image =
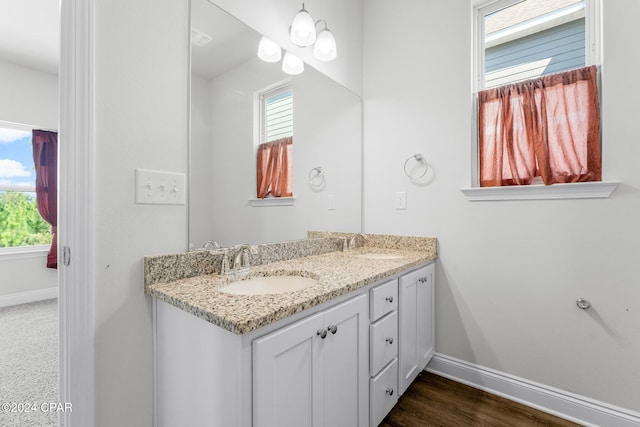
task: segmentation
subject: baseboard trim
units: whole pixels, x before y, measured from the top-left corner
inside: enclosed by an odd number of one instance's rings
[[[39,290],[30,291],[6,295],[0,296],[0,308],[39,301],[56,298],[58,297],[58,287],[52,287]]]
[[[568,420],[587,426],[632,427],[640,427],[640,413],[621,408],[552,387],[537,383],[505,373],[470,363],[444,355],[436,353],[426,369],[428,371],[475,388],[492,393]]]

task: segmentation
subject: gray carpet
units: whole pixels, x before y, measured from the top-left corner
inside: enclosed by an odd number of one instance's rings
[[[58,326],[57,299],[0,308],[0,406],[0,427],[50,427],[57,426],[58,414],[48,410],[48,406],[43,408],[43,403],[58,402]],[[25,403],[31,405],[30,412],[11,412],[20,409]],[[7,411],[7,403],[21,404],[21,407],[14,406]]]

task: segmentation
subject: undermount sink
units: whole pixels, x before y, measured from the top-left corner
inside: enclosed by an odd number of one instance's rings
[[[361,253],[363,254],[359,254],[355,255],[355,257],[360,258],[376,260],[387,260],[398,259],[403,258],[403,255],[396,254],[380,253]]]
[[[317,284],[317,280],[307,277],[282,275],[278,276],[255,277],[236,281],[222,287],[218,290],[225,293],[239,295],[256,295],[279,294],[301,290]]]

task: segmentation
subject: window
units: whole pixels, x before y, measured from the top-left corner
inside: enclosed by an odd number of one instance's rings
[[[52,238],[50,225],[44,221],[38,212],[35,193],[35,169],[33,160],[32,139],[32,131],[22,126],[14,126],[0,122],[0,252],[7,252],[6,248],[31,247],[51,244]]]
[[[256,180],[257,184],[256,193],[258,199],[273,198],[289,198],[293,197],[292,182],[293,117],[293,91],[290,81],[267,89],[259,94],[260,134],[259,143],[256,153]]]
[[[590,65],[599,65],[598,20],[598,0],[496,0],[475,8],[474,90],[478,101],[477,128],[478,143],[474,145],[476,161],[473,172],[475,186],[490,186],[565,183],[594,180],[599,180],[600,138],[596,68]],[[568,151],[562,144],[568,144],[580,155],[571,159],[548,158],[550,154]],[[558,165],[574,164],[579,163],[577,172],[552,169]],[[558,99],[566,98],[564,94],[571,94],[571,110],[565,110],[565,105],[556,104]],[[577,138],[572,134],[574,128],[583,127],[583,121],[589,130]],[[484,175],[488,169],[498,175],[488,180]],[[587,161],[590,167],[598,163],[596,172],[585,170]],[[563,126],[559,131],[548,131],[555,126]],[[519,172],[526,169],[525,177],[520,178]],[[552,85],[556,87],[552,96],[550,89]]]
[[[475,91],[591,65],[599,65],[599,52],[597,16],[598,0],[498,0],[476,9],[476,72]]]
[[[293,137],[293,93],[290,84],[262,94],[263,124],[264,135],[261,142],[268,142],[287,137]]]

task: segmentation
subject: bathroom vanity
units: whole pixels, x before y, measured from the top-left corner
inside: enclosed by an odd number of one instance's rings
[[[430,359],[434,350],[434,260],[437,256],[435,238],[428,242],[406,237],[368,235],[362,248],[341,252],[342,239],[312,239],[300,241],[300,245],[329,244],[321,252],[296,258],[295,250],[282,260],[270,262],[269,248],[256,247],[253,256],[255,265],[243,275],[204,274],[162,281],[157,269],[170,265],[180,275],[189,275],[175,265],[184,262],[192,267],[197,263],[185,259],[153,257],[145,258],[145,292],[153,297],[155,405],[155,425],[159,427],[181,425],[218,426],[376,426]],[[230,293],[228,286],[243,280],[297,276],[313,279],[313,284],[291,292],[254,294]],[[207,256],[198,253],[201,262]]]

